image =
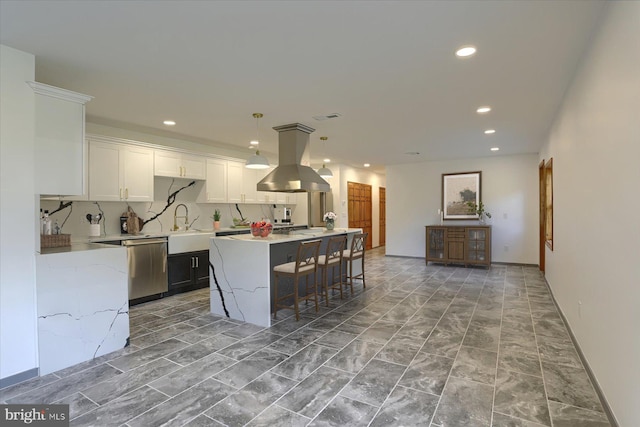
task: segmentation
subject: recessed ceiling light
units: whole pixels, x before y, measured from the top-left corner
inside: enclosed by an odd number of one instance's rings
[[[370,167],[370,164],[369,163],[365,163],[363,166],[366,168]]]
[[[322,160],[324,161],[322,162],[326,163],[330,163],[332,161],[328,158],[326,158]]]
[[[468,57],[476,53],[476,48],[473,46],[463,46],[456,51],[456,56],[461,57]]]
[[[487,134],[494,134],[496,131],[493,129],[487,129],[489,130],[485,130],[484,133]]]
[[[163,121],[163,124],[167,126],[172,126],[176,125],[176,122],[172,120],[167,120]]]
[[[479,107],[476,111],[481,114],[490,112],[491,111],[491,107],[487,106],[481,106],[483,107]]]
[[[489,150],[494,151],[499,151],[499,147],[493,147]]]
[[[250,141],[250,145],[253,146],[259,145],[259,141],[255,140],[251,140],[253,141]]]

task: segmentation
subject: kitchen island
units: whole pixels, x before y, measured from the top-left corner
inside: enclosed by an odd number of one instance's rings
[[[265,327],[271,326],[273,301],[272,288],[274,266],[295,260],[300,241],[322,239],[320,254],[324,253],[328,241],[332,236],[347,235],[348,245],[355,234],[362,229],[337,229],[329,231],[323,228],[310,228],[312,229],[294,231],[289,234],[272,234],[265,238],[255,237],[248,235],[239,235],[210,238],[210,269],[211,313]]]

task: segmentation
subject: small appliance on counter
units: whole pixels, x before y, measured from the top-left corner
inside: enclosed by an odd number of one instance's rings
[[[291,208],[285,207],[274,207],[274,223],[277,224],[291,224]]]

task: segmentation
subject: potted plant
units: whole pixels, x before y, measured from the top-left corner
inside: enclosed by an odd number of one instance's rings
[[[213,216],[214,224],[214,229],[217,230],[221,227],[220,226],[221,213],[219,209],[215,209],[214,212]]]
[[[484,225],[485,221],[485,216],[490,219],[492,214],[485,210],[484,204],[480,201],[478,205],[474,202],[467,202],[468,209],[468,213],[478,215],[479,222]]]

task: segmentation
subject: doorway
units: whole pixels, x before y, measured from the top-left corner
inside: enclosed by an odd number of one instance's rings
[[[372,249],[372,186],[370,185],[352,182],[348,182],[348,226],[351,228],[361,228],[364,233],[368,233],[368,237],[366,241],[366,249]]]
[[[545,272],[545,243],[546,239],[545,224],[546,213],[545,204],[546,197],[545,186],[545,163],[543,159],[539,165],[539,267],[540,271]]]
[[[386,188],[382,187],[379,187],[379,245],[383,247],[386,243]]]

